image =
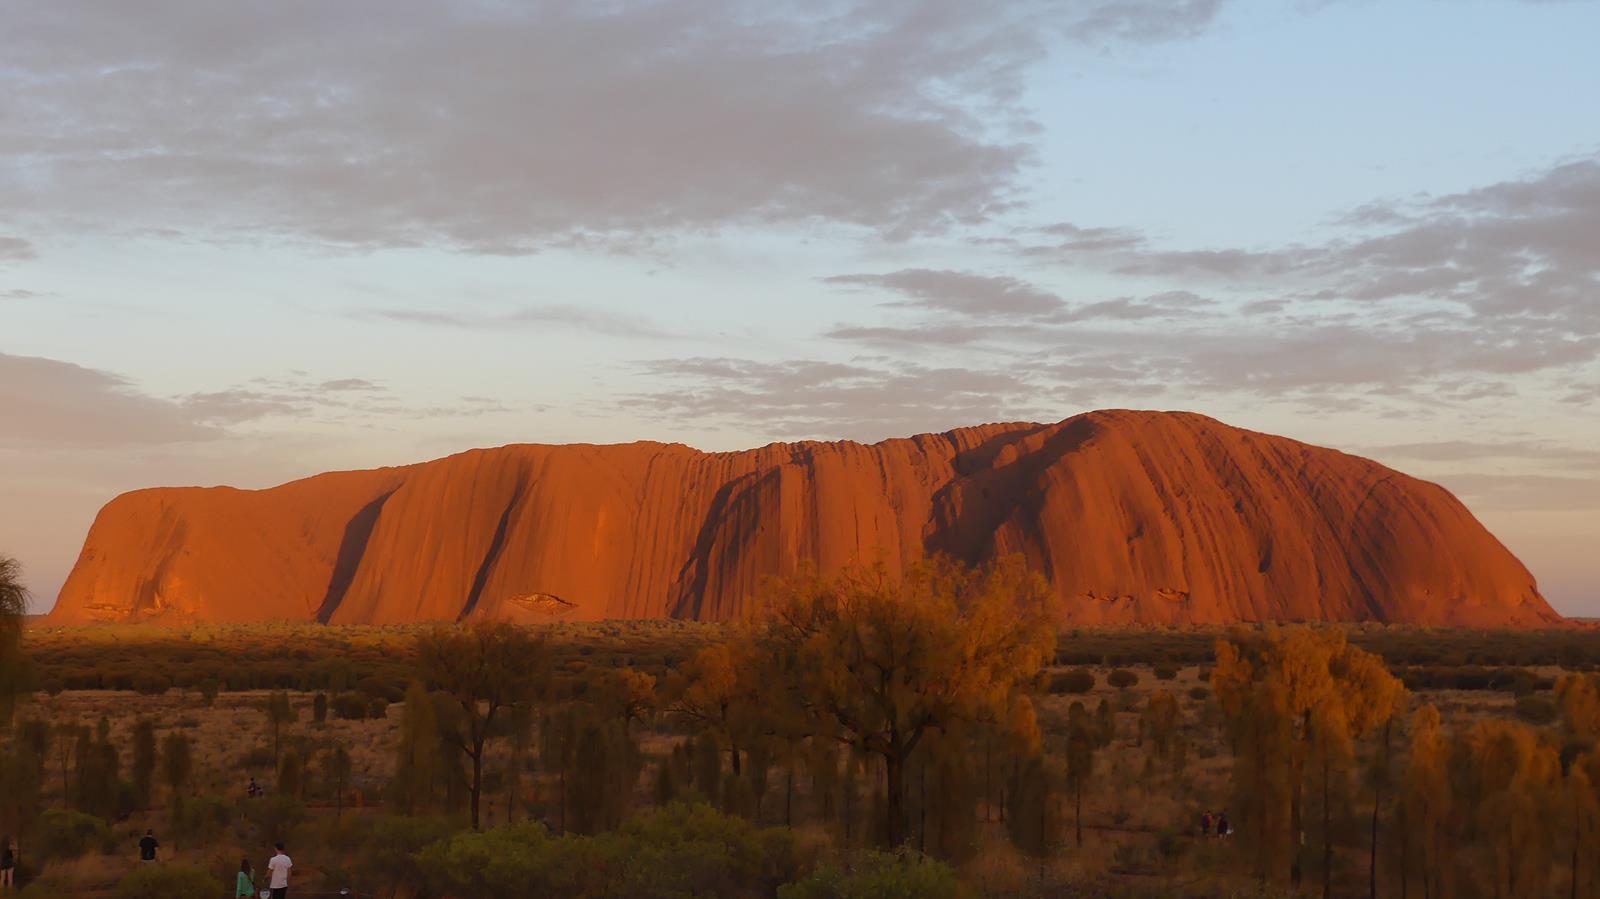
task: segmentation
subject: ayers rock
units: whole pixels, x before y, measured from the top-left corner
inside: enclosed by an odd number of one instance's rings
[[[937,550],[975,561],[1021,552],[1059,594],[1063,620],[1082,624],[1329,620],[1476,626],[1543,626],[1561,623],[1526,568],[1446,490],[1349,454],[1235,428],[1197,414],[1102,410],[1051,424],[995,424],[876,443],[805,442],[710,454],[677,444],[519,445],[473,451],[405,467],[323,474],[269,489],[157,488],[120,495],[100,511],[50,622],[318,620],[335,623],[391,623],[495,615],[520,620],[675,617],[716,620],[740,613],[765,578],[814,560],[823,570],[879,559],[892,567]]]

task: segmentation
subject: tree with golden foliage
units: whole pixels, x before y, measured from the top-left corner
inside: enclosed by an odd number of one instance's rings
[[[1011,710],[1028,700],[1019,695],[1054,651],[1055,635],[1048,608],[1048,588],[1017,556],[975,571],[945,557],[916,563],[896,579],[881,567],[849,570],[829,579],[808,572],[775,584],[754,637],[767,675],[768,697],[778,713],[813,723],[819,732],[869,755],[884,765],[884,842],[899,845],[905,832],[906,762],[929,733],[979,719],[986,710]]]
[[[691,657],[669,686],[670,700],[666,709],[693,726],[716,735],[729,754],[731,772],[736,776],[742,773],[742,754],[757,731],[763,727],[762,719],[774,712],[763,699],[763,677],[756,656],[746,637],[735,635],[731,640],[704,648]]]
[[[1527,724],[1493,718],[1476,720],[1461,738],[1466,762],[1464,798],[1476,809],[1476,829],[1487,841],[1490,883],[1495,899],[1548,895],[1551,870],[1549,846],[1555,841],[1551,828],[1561,785],[1559,753]]]
[[[1394,715],[1403,696],[1403,688],[1377,657],[1347,643],[1342,631],[1297,627],[1267,630],[1258,640],[1244,634],[1218,644],[1211,682],[1236,746],[1253,737],[1259,746],[1240,746],[1240,753],[1251,757],[1251,765],[1284,765],[1287,771],[1235,769],[1248,779],[1260,780],[1258,793],[1281,782],[1287,786],[1289,880],[1298,887],[1303,874],[1304,794],[1307,764],[1316,756],[1324,785],[1324,810],[1331,792],[1333,768],[1347,758],[1346,741],[1364,736]],[[1324,895],[1331,890],[1326,867],[1332,851],[1324,830]],[[1288,727],[1288,746],[1281,745],[1283,721]],[[1275,818],[1274,810],[1263,806],[1257,810],[1268,818]],[[1257,856],[1258,871],[1264,872],[1265,857]]]
[[[604,701],[617,717],[623,719],[624,733],[631,733],[631,723],[649,714],[657,706],[656,679],[652,674],[627,667],[606,670],[600,685]]]
[[[455,627],[437,627],[417,637],[416,652],[420,675],[426,684],[445,697],[459,715],[444,737],[470,764],[468,780],[472,829],[480,829],[480,808],[486,751],[490,739],[496,734],[496,722],[513,704],[530,701],[544,688],[549,670],[549,653],[544,641],[507,622],[483,621]]]
[[[1590,749],[1572,760],[1566,771],[1564,789],[1570,799],[1571,850],[1569,867],[1570,887],[1569,898],[1600,896],[1600,749]]]
[[[1412,713],[1410,721],[1409,765],[1406,773],[1403,809],[1406,825],[1402,830],[1401,861],[1402,893],[1406,892],[1411,876],[1412,845],[1416,847],[1416,868],[1421,878],[1422,895],[1428,899],[1437,899],[1446,895],[1446,886],[1450,864],[1449,822],[1452,811],[1452,798],[1449,774],[1449,746],[1442,733],[1439,713],[1433,705],[1422,705]]]
[[[1593,746],[1600,738],[1600,685],[1595,678],[1574,674],[1570,674],[1562,677],[1556,686],[1564,739],[1570,744],[1582,746]]]

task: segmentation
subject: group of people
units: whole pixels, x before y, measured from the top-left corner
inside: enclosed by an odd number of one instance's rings
[[[271,899],[285,899],[293,862],[286,853],[284,842],[276,842],[275,847],[276,852],[266,865],[267,886]],[[248,897],[256,895],[256,887],[252,867],[248,858],[242,858],[240,869],[236,877],[235,897]]]
[[[1231,836],[1233,831],[1225,811],[1214,816],[1209,810],[1202,814],[1200,823],[1202,837],[1208,837],[1212,836],[1225,837]]]
[[[293,863],[285,850],[285,845],[282,841],[275,843],[275,855],[267,862],[265,875],[268,881],[259,895],[273,899],[286,899]],[[235,897],[254,897],[258,895],[254,872],[249,858],[241,858],[241,865],[235,881]],[[139,842],[140,863],[155,863],[160,844],[150,828]]]

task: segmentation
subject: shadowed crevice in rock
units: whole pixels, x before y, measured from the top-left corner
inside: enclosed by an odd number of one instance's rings
[[[457,620],[465,620],[477,606],[496,562],[504,549],[511,520],[526,490],[526,481],[519,478],[515,488],[501,515],[489,547],[476,573],[472,587],[465,604]]]
[[[384,505],[395,491],[391,490],[381,495],[362,508],[347,524],[340,546],[331,578],[316,617],[317,621],[324,624],[328,623],[344,598],[358,571],[369,540]]]

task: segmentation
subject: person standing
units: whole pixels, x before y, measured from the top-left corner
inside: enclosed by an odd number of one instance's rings
[[[236,877],[236,884],[235,897],[253,897],[255,893],[255,885],[253,880],[252,869],[248,858],[242,858],[240,869]]]
[[[292,867],[292,861],[285,851],[285,845],[282,841],[275,843],[276,853],[268,863],[269,885],[272,899],[286,899],[289,882],[289,878]]]
[[[147,829],[145,836],[139,841],[140,859],[141,862],[152,863],[156,861],[156,852],[160,845],[157,839],[153,835],[153,829]]]
[[[0,893],[10,892],[15,890],[16,847],[10,836],[0,837]]]

